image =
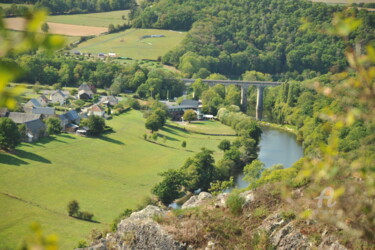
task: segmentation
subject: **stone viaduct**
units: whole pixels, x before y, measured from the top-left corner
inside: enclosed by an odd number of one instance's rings
[[[243,111],[246,112],[247,108],[247,94],[249,86],[256,86],[257,88],[257,92],[256,113],[256,117],[257,121],[262,119],[263,104],[263,94],[264,88],[269,87],[277,86],[283,83],[279,82],[257,81],[250,81],[228,80],[206,80],[202,79],[202,82],[207,84],[212,87],[213,86],[219,84],[221,84],[225,86],[233,85],[240,86],[241,88],[241,103]],[[181,80],[187,85],[189,85],[193,83],[197,79],[179,79]]]

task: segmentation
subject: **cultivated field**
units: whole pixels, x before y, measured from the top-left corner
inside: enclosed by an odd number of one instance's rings
[[[102,27],[108,28],[109,24],[117,25],[126,22],[122,18],[122,16],[128,17],[129,10],[122,10],[118,11],[105,12],[85,14],[63,15],[58,15],[48,16],[47,19],[48,22],[68,24],[72,24],[76,25],[77,24],[85,26],[89,26]]]
[[[59,34],[69,36],[83,36],[98,35],[104,32],[107,32],[108,29],[103,27],[94,27],[79,25],[64,24],[58,23],[54,23],[48,22],[49,28],[49,33],[55,34]],[[24,18],[6,18],[5,21],[5,27],[12,30],[16,30],[20,31],[24,30],[24,26],[25,20]]]
[[[159,133],[167,139],[159,138],[157,142],[164,145],[159,145],[144,140],[143,135],[146,131],[144,127],[144,119],[139,111],[131,111],[106,122],[115,129],[115,133],[105,135],[100,138],[86,138],[73,135],[63,134],[52,139],[45,138],[36,143],[30,144],[23,144],[17,148],[15,154],[8,154],[0,153],[0,249],[9,248],[14,249],[17,244],[27,235],[29,226],[32,222],[36,221],[43,225],[45,234],[56,233],[60,240],[60,249],[71,249],[77,246],[77,242],[85,238],[93,228],[103,229],[107,227],[118,214],[125,208],[133,208],[146,195],[150,194],[151,187],[161,179],[156,173],[172,168],[180,167],[188,156],[191,156],[203,146],[216,151],[215,157],[222,156],[216,146],[223,138],[234,139],[234,137],[222,137],[202,135],[188,132],[168,125]],[[66,209],[67,203],[73,199],[78,200],[82,209],[94,213],[94,219],[101,223],[86,222],[68,217]],[[200,126],[214,134],[216,129],[223,130],[224,125],[211,123],[196,123],[197,130]],[[182,140],[187,140],[186,150],[181,147]]]
[[[132,29],[118,33],[97,37],[81,44],[73,50],[78,50],[82,52],[89,52],[93,54],[115,52],[117,56],[133,58],[134,59],[151,59],[155,60],[159,56],[161,56],[178,45],[185,36],[186,32],[181,32],[168,30],[148,29]],[[147,35],[164,35],[165,37],[141,39],[141,37]]]

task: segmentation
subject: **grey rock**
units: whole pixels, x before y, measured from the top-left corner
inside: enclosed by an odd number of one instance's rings
[[[132,213],[131,216],[123,220],[119,223],[117,232],[108,234],[105,238],[96,243],[92,246],[81,250],[119,250],[142,249],[174,250],[182,250],[186,249],[186,245],[176,241],[161,228],[161,226],[151,219],[155,216],[161,216],[166,212],[155,206],[149,206],[140,211]]]
[[[331,236],[324,238],[323,239],[321,243],[318,247],[318,249],[323,250],[347,250],[347,248],[340,244],[336,239]]]
[[[191,198],[182,205],[182,209],[191,208],[193,208],[199,206],[203,204],[205,200],[213,198],[212,197],[212,195],[210,193],[206,192],[202,192],[198,195],[192,196]]]

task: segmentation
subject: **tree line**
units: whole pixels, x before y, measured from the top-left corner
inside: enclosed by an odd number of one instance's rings
[[[16,4],[30,4],[34,5],[34,8],[47,8],[51,14],[73,14],[84,13],[101,12],[117,10],[125,10],[135,8],[137,5],[135,0],[89,0],[85,1],[77,0],[28,0],[8,1],[4,0],[0,2],[15,4],[4,10],[6,16],[12,16],[23,15],[28,8],[24,6],[17,6]]]
[[[110,94],[117,95],[124,92],[136,92],[139,97],[145,98],[152,97],[156,99],[163,99],[181,96],[184,89],[184,84],[177,79],[175,73],[159,68],[148,68],[135,63],[123,65],[113,62],[104,62],[100,60],[91,61],[56,55],[49,56],[43,53],[25,54],[18,56],[10,56],[5,58],[1,58],[0,62],[11,65],[17,64],[23,71],[16,80],[16,82],[23,82],[53,86],[57,88],[66,87],[76,87],[85,82],[97,88],[109,89]]]

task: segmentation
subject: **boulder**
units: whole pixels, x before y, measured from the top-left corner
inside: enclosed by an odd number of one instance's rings
[[[182,205],[182,209],[191,208],[193,208],[201,205],[207,200],[212,198],[212,196],[210,193],[206,192],[201,192],[199,195],[195,195],[193,196],[187,201]]]
[[[155,216],[164,216],[165,211],[158,207],[154,206],[147,206],[146,208],[140,211],[132,213],[129,217],[123,220],[119,223],[117,232],[108,234],[105,238],[100,240],[93,245],[87,248],[82,248],[85,250],[122,250],[139,249],[180,250],[187,249],[186,245],[176,241],[161,228],[161,226],[152,219]]]

